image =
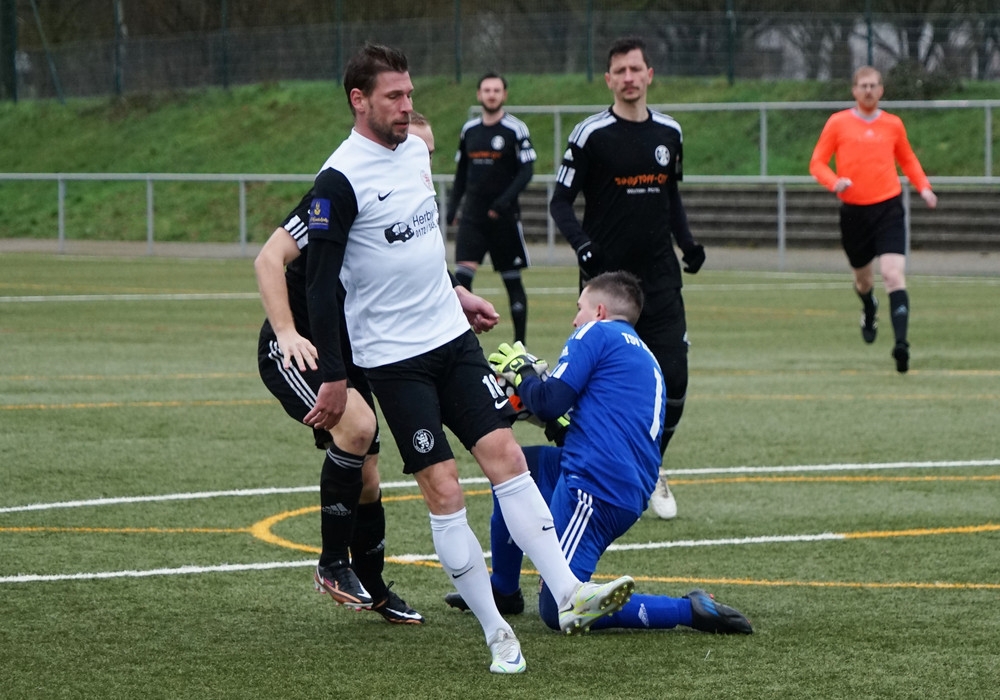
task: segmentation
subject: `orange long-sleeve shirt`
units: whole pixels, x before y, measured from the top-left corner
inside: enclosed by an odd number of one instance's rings
[[[828,120],[821,133],[811,158],[809,168],[811,175],[831,192],[838,178],[849,178],[853,184],[837,195],[844,203],[857,205],[867,205],[885,201],[902,193],[896,163],[918,192],[930,188],[930,183],[909,143],[904,125],[899,117],[880,110],[873,120],[865,120],[853,108],[834,113]],[[836,173],[829,165],[832,156],[836,156]]]

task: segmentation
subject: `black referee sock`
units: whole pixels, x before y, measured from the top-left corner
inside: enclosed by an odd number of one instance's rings
[[[364,456],[349,454],[332,445],[327,451],[321,473],[320,488],[321,513],[320,518],[321,528],[322,550],[319,560],[320,566],[327,566],[339,560],[349,561],[349,548],[354,534],[356,515],[362,487],[362,467]]]
[[[874,289],[870,289],[867,293],[862,293],[855,288],[856,292],[863,304],[864,312],[868,317],[872,317],[876,312],[876,304],[874,296]]]
[[[384,599],[389,594],[381,574],[384,568],[385,544],[385,514],[380,495],[376,502],[358,505],[356,524],[351,544],[352,568],[365,588],[376,603]]]
[[[905,343],[907,340],[909,307],[908,292],[904,289],[891,292],[889,295],[891,320],[893,327],[896,343]]]

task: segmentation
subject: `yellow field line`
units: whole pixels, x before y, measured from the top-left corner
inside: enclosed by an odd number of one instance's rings
[[[773,476],[747,477],[731,477],[687,479],[671,478],[670,485],[678,485],[719,484],[736,483],[821,483],[840,482],[851,483],[884,482],[892,483],[948,481],[954,482],[969,481],[1000,481],[1000,474],[994,475],[946,476],[900,476],[896,477],[872,476]]]
[[[270,405],[274,403],[274,399],[245,399],[243,400],[213,400],[191,401],[146,401],[124,402],[85,402],[62,404],[12,404],[0,405],[0,410],[57,410],[80,409],[113,408],[134,408],[191,407],[247,406]]]

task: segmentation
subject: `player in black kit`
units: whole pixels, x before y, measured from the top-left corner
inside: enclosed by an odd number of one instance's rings
[[[536,157],[527,126],[502,108],[507,98],[507,80],[497,73],[488,73],[479,80],[477,98],[482,107],[482,115],[463,124],[456,158],[457,166],[454,184],[447,210],[447,223],[453,225],[458,215],[460,204],[464,198],[456,241],[456,279],[471,292],[474,275],[488,251],[495,270],[499,272],[508,293],[515,340],[525,341],[527,317],[527,299],[521,277],[521,269],[529,265],[521,224],[518,197],[531,180]]]
[[[683,252],[684,270],[694,275],[705,261],[704,248],[693,239],[677,186],[682,177],[683,144],[680,125],[672,118],[647,108],[646,94],[653,75],[642,39],[631,37],[617,40],[609,50],[605,81],[615,97],[613,106],[580,122],[571,134],[549,209],[559,229],[576,251],[583,280],[603,272],[621,269],[634,273],[642,282],[646,303],[635,329],[657,358],[665,378],[668,402],[661,447],[663,453],[681,418],[688,382],[688,340],[682,294],[681,269],[673,248],[674,240]],[[660,518],[669,519],[676,515],[676,504],[662,468],[660,478],[649,505]],[[574,213],[573,202],[582,191],[586,200],[582,225]]]

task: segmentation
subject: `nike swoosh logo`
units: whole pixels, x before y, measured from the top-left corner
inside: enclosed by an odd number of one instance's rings
[[[390,191],[383,195],[380,192],[377,196],[378,200],[380,201],[384,201],[387,197],[391,195],[394,190],[390,190]]]
[[[544,526],[542,527],[542,531],[546,531],[554,529],[554,525],[549,525],[551,526]]]
[[[499,410],[500,409],[509,402],[509,399],[505,399],[501,400],[496,400],[495,403],[495,408]]]
[[[458,573],[452,574],[453,579],[457,579],[461,577],[467,573],[472,570],[473,567],[469,567],[469,568],[463,571]]]

